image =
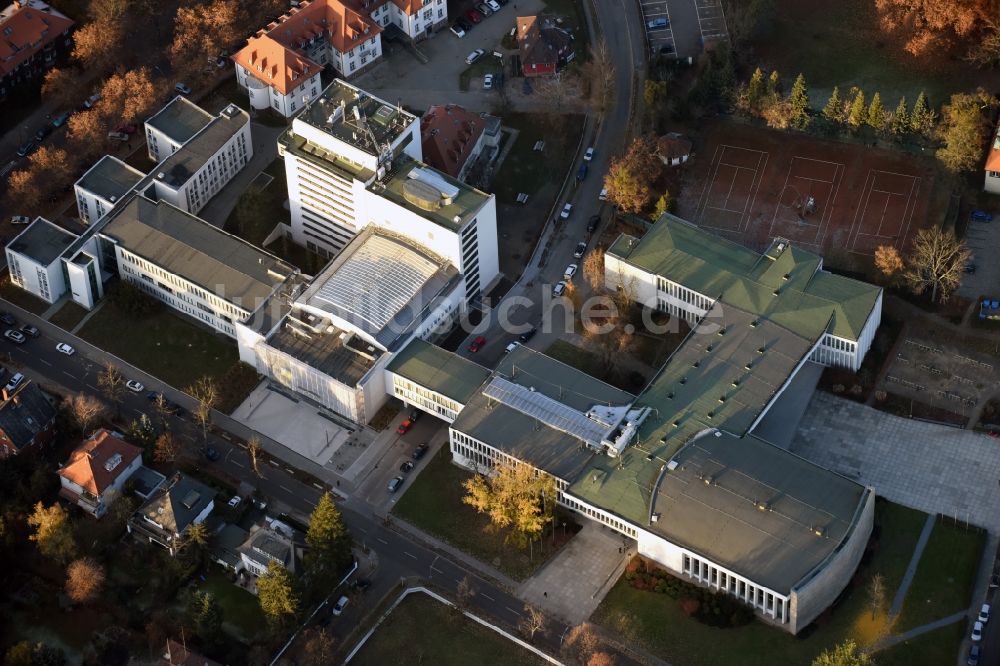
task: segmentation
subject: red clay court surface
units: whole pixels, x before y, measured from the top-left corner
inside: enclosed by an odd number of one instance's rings
[[[871,256],[878,245],[893,245],[902,251],[916,230],[928,225],[931,192],[935,173],[930,159],[853,144],[847,144],[741,125],[719,124],[709,130],[707,144],[701,151],[679,201],[682,216],[707,229],[757,249],[766,248],[774,237],[783,237],[807,249],[826,255],[832,251]]]

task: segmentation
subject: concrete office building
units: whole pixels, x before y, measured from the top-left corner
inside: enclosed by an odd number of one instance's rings
[[[50,304],[56,302],[67,290],[66,280],[59,257],[76,240],[77,236],[40,217],[39,217],[6,246],[6,255],[12,283]]]
[[[823,271],[822,257],[794,246],[788,240],[776,239],[768,250],[762,254],[704,231],[667,213],[641,240],[627,235],[621,237],[607,250],[605,264],[608,287],[627,290],[635,300],[647,307],[695,322],[701,319],[718,303],[727,308],[736,307],[772,320],[805,338],[813,347],[809,359],[825,365],[836,365],[856,371],[870,347],[881,318],[882,290],[872,285]]]
[[[253,154],[249,113],[230,103],[215,118],[182,96],[178,96],[145,123],[148,150],[150,158],[158,164],[140,187],[154,186],[156,199],[167,201],[182,210],[196,214],[249,162]]]
[[[464,294],[462,277],[449,261],[406,237],[371,225],[363,230],[311,283],[290,285],[256,316],[237,326],[241,358],[271,380],[331,412],[359,423],[367,423],[387,399],[384,369],[393,356],[411,339],[432,337],[450,329],[461,308]]]
[[[843,591],[862,557],[873,525],[874,491],[814,465],[764,440],[756,428],[804,367],[824,363],[860,364],[880,315],[881,289],[820,271],[821,259],[780,240],[763,256],[738,247],[670,216],[662,217],[642,240],[623,236],[609,248],[606,259],[608,287],[623,289],[645,305],[686,318],[694,328],[639,396],[624,392],[523,346],[513,349],[477,388],[485,369],[431,345],[412,343],[387,366],[387,383],[395,396],[450,422],[450,448],[456,463],[481,471],[500,463],[528,465],[555,478],[561,504],[636,541],[638,551],[681,577],[742,599],[767,620],[795,634],[811,622]],[[831,336],[856,341],[855,349],[840,355],[819,354]]]
[[[155,202],[138,195],[117,212],[103,228],[100,235],[106,254],[113,257],[118,275],[169,306],[231,337],[236,338],[236,323],[245,319],[266,303],[298,270],[276,257],[163,201]]]
[[[279,152],[285,159],[291,214],[291,232],[295,241],[326,256],[336,256],[362,228],[372,225],[412,238],[436,254],[448,259],[466,279],[466,300],[476,299],[499,276],[495,197],[468,186],[422,163],[420,127],[417,117],[338,79],[296,117],[290,129],[279,139]]]
[[[145,178],[144,174],[113,156],[105,155],[88,170],[74,185],[74,191],[77,203],[79,216],[84,223],[89,224],[103,217],[122,199]]]

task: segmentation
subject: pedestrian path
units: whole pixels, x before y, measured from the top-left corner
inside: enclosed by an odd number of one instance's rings
[[[99,301],[96,306],[85,315],[73,328],[70,332],[73,335],[77,335],[84,325],[106,304],[108,300],[106,298]]]
[[[928,515],[906,571],[894,597],[888,616],[890,625],[900,611],[906,595],[915,575],[920,559],[928,541],[936,520],[936,516]]]
[[[872,652],[886,649],[903,642],[932,631],[955,623],[967,617],[966,611],[960,611],[951,615],[921,626],[916,627],[900,634],[896,634],[881,641],[873,648]]]

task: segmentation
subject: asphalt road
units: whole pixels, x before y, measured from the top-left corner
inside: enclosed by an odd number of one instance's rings
[[[470,603],[473,611],[495,618],[515,628],[522,614],[523,603],[509,593],[445,556],[392,530],[363,498],[352,497],[339,502],[346,523],[358,543],[376,552],[378,567],[372,578],[374,587],[363,596],[375,602],[404,578],[426,580],[448,593],[454,593],[459,582],[468,575],[476,592]],[[56,327],[9,304],[3,307],[18,319],[18,325],[29,323],[39,328],[41,335],[21,345],[0,338],[0,359],[9,372],[19,371],[41,384],[102,396],[96,380],[104,359],[90,357],[84,350],[87,344]],[[245,448],[210,433],[206,442],[221,454],[216,463],[200,457],[200,465],[254,486],[278,508],[305,522],[323,490],[295,478],[281,467],[261,464],[262,479],[254,475]],[[169,416],[169,429],[181,438],[198,447],[202,446],[202,432],[191,420],[190,399],[174,389],[125,364],[118,363],[127,378],[140,380],[148,390],[160,391],[187,410],[183,417]],[[128,392],[121,407],[122,419],[129,421],[145,413],[156,423],[158,417],[145,395]],[[347,613],[331,622],[331,631],[342,636],[349,632],[365,604],[356,602]],[[553,653],[558,652],[559,642],[568,626],[550,619],[550,634],[539,639],[542,648]],[[58,342],[67,342],[78,351],[69,357],[54,348]],[[425,415],[427,423],[417,422],[417,436],[434,428],[433,420]]]

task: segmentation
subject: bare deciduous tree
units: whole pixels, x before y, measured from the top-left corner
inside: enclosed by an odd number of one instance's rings
[[[882,610],[885,602],[885,588],[883,576],[878,572],[872,576],[867,589],[868,595],[868,603],[873,621]]]
[[[91,602],[97,599],[103,587],[106,578],[104,568],[95,560],[89,556],[72,561],[67,569],[67,576],[65,587],[67,595],[73,602],[83,604]]]
[[[197,404],[193,410],[193,414],[203,433],[203,438],[207,440],[207,434],[208,428],[211,423],[212,412],[219,400],[218,389],[214,381],[210,377],[204,376],[188,388],[188,393],[197,400]]]
[[[105,396],[115,407],[116,411],[116,415],[120,418],[120,414],[121,404],[124,396],[126,380],[118,368],[112,362],[108,361],[103,369],[98,375],[97,379],[99,388],[101,389]]]
[[[181,451],[181,444],[173,434],[168,431],[161,434],[157,439],[155,444],[153,453],[154,459],[158,462],[171,462],[177,459]]]
[[[85,436],[89,435],[91,428],[105,415],[105,406],[97,397],[80,392],[73,396],[66,399],[66,405],[71,414]]]
[[[529,604],[525,604],[523,608],[524,614],[519,624],[520,629],[529,639],[533,639],[536,634],[546,635],[548,633],[546,625],[546,618],[543,612]]]
[[[614,101],[615,81],[615,67],[606,40],[602,37],[591,47],[591,58],[581,68],[582,76],[588,88],[590,105],[598,112],[602,113],[608,110]]]
[[[325,666],[331,664],[335,646],[335,641],[326,629],[318,627],[307,629],[304,636],[305,640],[304,648],[305,656],[305,662],[307,666]]]
[[[259,467],[259,455],[262,449],[260,441],[258,437],[254,434],[247,442],[247,450],[252,470],[257,477],[262,477]]]
[[[455,597],[455,608],[460,611],[464,611],[468,608],[472,598],[476,595],[477,591],[468,575],[466,575],[457,585]]]
[[[943,231],[937,228],[919,230],[912,243],[912,249],[907,261],[907,267],[903,277],[915,294],[920,294],[931,288],[931,302],[946,301],[950,295],[961,283],[962,274],[971,254],[964,241],[960,240],[950,231]]]

